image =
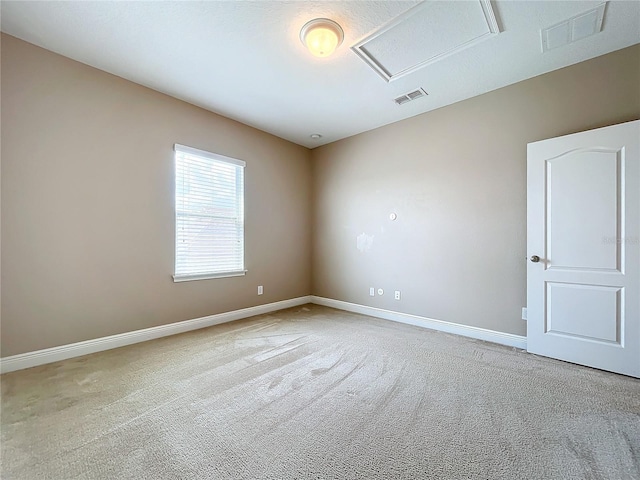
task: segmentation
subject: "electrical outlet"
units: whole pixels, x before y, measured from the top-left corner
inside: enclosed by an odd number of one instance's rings
[[[401,300],[401,292],[396,290],[394,294],[395,301],[396,300]]]
[[[527,320],[527,308],[525,307],[522,308],[522,313],[521,317],[523,320]]]
[[[263,293],[263,286],[261,285],[257,287],[258,295],[262,295]]]
[[[369,295],[371,296],[375,296],[375,291],[374,287],[370,287]]]

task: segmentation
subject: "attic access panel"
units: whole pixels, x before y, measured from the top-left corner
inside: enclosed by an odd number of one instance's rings
[[[404,76],[477,43],[498,34],[499,30],[490,0],[478,0],[461,2],[441,1],[426,1],[410,9],[393,20],[367,36],[350,48],[388,82]]]

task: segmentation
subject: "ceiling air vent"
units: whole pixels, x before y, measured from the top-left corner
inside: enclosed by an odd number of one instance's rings
[[[544,52],[572,43],[600,32],[602,27],[606,4],[605,2],[593,9],[572,17],[545,29],[541,30],[542,52]]]
[[[393,100],[398,105],[402,105],[406,103],[416,99],[427,95],[427,93],[421,88],[405,94],[398,97]]]

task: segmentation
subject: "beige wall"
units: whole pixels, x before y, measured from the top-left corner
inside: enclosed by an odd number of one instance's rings
[[[307,149],[10,37],[2,35],[2,133],[1,137],[2,199],[2,357],[10,355],[310,294],[310,157]],[[173,143],[179,143],[246,160],[246,265],[249,271],[245,277],[173,283],[174,239],[173,198]],[[255,287],[264,284],[265,294],[258,298]]]
[[[526,304],[526,143],[640,118],[640,46],[635,46],[538,77],[425,114],[313,150],[314,225],[313,242],[313,294],[326,297],[515,334],[525,334],[525,322],[520,319],[522,306]],[[363,233],[374,238],[369,250],[357,248],[357,237]],[[370,286],[385,288],[384,296],[371,298],[368,294]],[[402,301],[393,301],[393,290],[402,290]],[[388,219],[393,211],[399,216],[395,222]]]
[[[526,332],[519,310],[525,304],[526,142],[640,118],[640,46],[632,47],[317,149],[312,151],[2,34],[1,236],[1,285],[2,357],[305,295],[317,295],[517,334]],[[246,160],[246,277],[173,283],[173,143],[188,145]],[[371,245],[358,248],[357,237],[363,233],[373,238]],[[386,289],[384,297],[368,297],[370,286]],[[400,303],[392,300],[395,289],[403,291]],[[265,285],[265,296],[256,296],[256,285]],[[391,212],[399,214],[395,222],[388,220]]]

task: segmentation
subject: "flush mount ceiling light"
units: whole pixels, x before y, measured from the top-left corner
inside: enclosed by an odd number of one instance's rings
[[[308,21],[302,28],[300,34],[300,38],[302,42],[309,50],[312,54],[318,57],[326,57],[332,54],[335,50],[342,42],[344,38],[344,33],[341,27],[335,22],[331,20],[323,18]]]

